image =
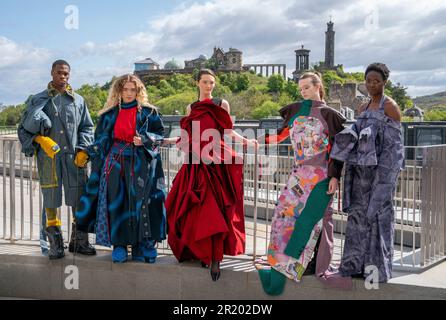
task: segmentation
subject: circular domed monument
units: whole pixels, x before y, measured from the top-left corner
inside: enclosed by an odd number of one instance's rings
[[[175,59],[173,59],[169,61],[164,65],[164,69],[169,70],[174,70],[181,69],[181,68],[178,63],[178,62],[175,61]]]

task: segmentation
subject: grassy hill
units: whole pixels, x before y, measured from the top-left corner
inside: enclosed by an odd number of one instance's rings
[[[283,79],[281,75],[272,75],[268,78],[251,72],[237,73],[222,73],[217,76],[217,85],[213,93],[217,97],[223,98],[230,102],[231,108],[231,114],[240,119],[259,119],[279,115],[278,111],[281,107],[298,100],[302,99],[298,86],[295,82]],[[174,114],[178,115],[185,114],[186,106],[197,99],[198,91],[194,78],[192,74],[175,74],[158,79],[152,83],[146,85],[149,101],[160,108],[161,114],[168,115]],[[94,84],[95,85],[85,84],[75,91],[85,98],[94,122],[98,121],[98,112],[105,105],[111,81],[104,85]],[[331,83],[336,82],[344,84],[350,82],[363,82],[364,73],[345,73],[341,67],[337,70],[321,70],[324,85],[327,92]],[[406,93],[406,88],[399,84],[394,85],[389,82],[386,88],[386,94],[394,98],[402,109],[409,105],[410,99]],[[11,106],[0,112],[0,125],[14,125],[19,121],[24,106]],[[446,99],[446,92],[443,98]]]
[[[442,106],[446,106],[446,91],[444,92],[440,92],[435,94],[418,97],[413,99],[414,103],[419,107],[423,109],[430,109],[434,107]]]

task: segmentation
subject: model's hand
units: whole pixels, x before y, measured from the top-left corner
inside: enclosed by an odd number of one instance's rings
[[[134,136],[133,141],[134,145],[137,146],[141,146],[143,145],[142,140],[140,136]]]
[[[338,179],[333,177],[332,177],[329,182],[329,184],[327,194],[334,194],[336,192],[338,185]]]
[[[81,150],[77,152],[74,162],[77,167],[81,168],[85,168],[87,164],[88,160],[89,157],[87,152],[83,150]]]
[[[161,144],[162,146],[169,145],[175,145],[179,139],[179,137],[172,137],[170,138],[164,138],[162,144]]]
[[[53,159],[54,158],[56,153],[60,152],[60,148],[56,142],[50,138],[45,136],[38,135],[34,140],[36,142],[40,145],[43,150],[48,156],[49,157]]]

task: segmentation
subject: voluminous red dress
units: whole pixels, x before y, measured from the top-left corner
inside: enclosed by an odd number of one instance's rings
[[[183,133],[177,145],[179,149],[185,153],[185,160],[189,160],[183,164],[175,178],[165,203],[168,225],[168,242],[178,261],[193,259],[198,259],[209,265],[212,260],[219,261],[223,260],[223,254],[230,255],[237,255],[245,252],[245,243],[244,212],[243,201],[243,165],[240,157],[223,141],[223,131],[233,129],[233,124],[229,115],[220,105],[222,100],[216,99],[206,99],[192,104],[190,115],[183,118],[180,123]],[[216,139],[201,137],[207,129],[213,129],[220,134],[221,139]],[[192,136],[192,125],[194,121],[194,128],[198,128]],[[221,150],[215,153],[211,150]]]

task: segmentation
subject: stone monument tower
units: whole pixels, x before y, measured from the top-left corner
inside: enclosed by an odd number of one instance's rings
[[[306,49],[305,50],[303,44],[301,48],[302,49],[295,50],[296,56],[296,69],[293,73],[293,81],[297,81],[299,77],[304,71],[309,70],[309,56],[310,50]]]
[[[330,22],[327,23],[327,31],[325,32],[326,36],[325,43],[325,68],[330,69],[334,68],[334,52],[335,36],[335,32],[333,29],[334,23],[333,23],[330,18]]]

